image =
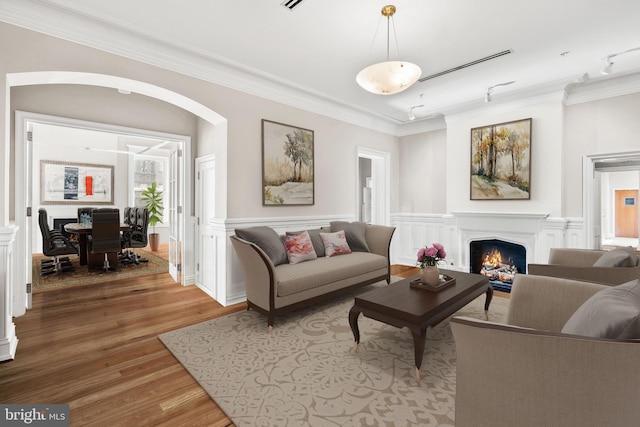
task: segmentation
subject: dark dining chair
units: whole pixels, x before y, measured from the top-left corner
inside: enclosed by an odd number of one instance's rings
[[[64,255],[78,254],[78,247],[76,243],[72,242],[67,238],[58,230],[49,229],[48,216],[46,209],[40,208],[38,221],[42,237],[42,249],[44,255],[52,257],[51,259],[41,261],[41,276],[55,273],[66,272],[71,272],[75,271],[69,257],[60,257]]]
[[[93,254],[104,254],[104,261],[102,269],[106,271],[114,270],[116,266],[111,266],[109,260],[108,255],[111,253],[117,254],[121,249],[120,220],[120,213],[118,209],[112,208],[103,208],[99,209],[93,209],[92,214],[92,231],[90,236],[88,236],[88,249]]]
[[[132,249],[126,251],[124,257],[121,258],[124,263],[133,263],[137,264],[142,263],[147,263],[148,259],[139,256],[135,250],[137,248],[143,248],[147,246],[148,242],[148,208],[130,208],[129,215],[133,220],[130,225],[130,230],[123,232],[122,243],[122,249]]]

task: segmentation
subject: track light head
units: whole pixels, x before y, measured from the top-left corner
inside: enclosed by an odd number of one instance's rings
[[[608,75],[612,73],[612,68],[614,64],[614,63],[612,60],[613,56],[616,56],[614,55],[610,55],[606,57],[607,65],[602,68],[601,73],[601,74],[606,75]]]
[[[415,105],[417,106],[412,106],[409,110],[408,115],[408,119],[412,121],[413,120],[417,117],[415,115],[413,112],[414,109],[424,107],[424,105]],[[422,95],[421,96],[422,98]]]

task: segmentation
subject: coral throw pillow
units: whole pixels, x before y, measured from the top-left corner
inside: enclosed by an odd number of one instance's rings
[[[327,257],[346,254],[350,254],[352,252],[347,242],[344,229],[333,233],[319,233],[322,239],[325,247],[325,253]]]
[[[317,258],[317,255],[314,249],[309,233],[305,231],[301,233],[293,236],[289,235],[281,236],[285,245],[288,257],[289,264],[296,264],[303,261],[312,260]]]

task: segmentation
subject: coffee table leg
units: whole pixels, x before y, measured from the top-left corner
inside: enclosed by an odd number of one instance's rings
[[[491,303],[493,295],[493,289],[490,284],[486,292],[485,305],[485,316],[486,320],[489,320],[488,312],[490,303]]]
[[[420,380],[420,370],[424,352],[426,337],[427,326],[421,326],[419,327],[411,328],[411,332],[413,337],[414,345],[414,354],[416,370],[416,378]]]
[[[358,346],[360,339],[360,335],[358,325],[358,318],[361,311],[358,307],[354,305],[351,309],[349,313],[349,323],[353,333],[355,341],[354,352],[357,351]]]

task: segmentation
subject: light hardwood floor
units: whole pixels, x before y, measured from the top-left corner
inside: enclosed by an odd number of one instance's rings
[[[30,404],[70,404],[71,426],[229,426],[233,424],[157,338],[158,334],[246,309],[245,303],[224,308],[195,286],[184,287],[173,282],[168,274],[156,274],[139,278],[33,294],[33,308],[15,320],[19,343],[15,360],[0,363],[0,402]],[[405,277],[416,274],[417,268],[392,265],[392,274]],[[163,244],[157,254],[167,258],[167,247]]]

